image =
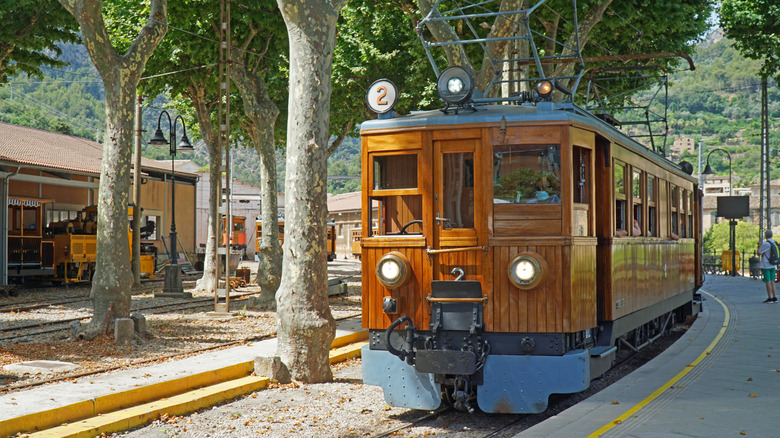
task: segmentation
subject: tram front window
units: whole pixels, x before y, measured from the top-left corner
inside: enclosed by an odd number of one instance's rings
[[[372,168],[373,172],[370,199],[372,207],[370,211],[371,222],[378,225],[376,230],[371,229],[371,235],[418,235],[422,233],[422,198],[418,188],[418,157],[416,153],[374,155],[372,159]]]
[[[560,204],[561,190],[560,145],[503,145],[493,147],[494,204]]]

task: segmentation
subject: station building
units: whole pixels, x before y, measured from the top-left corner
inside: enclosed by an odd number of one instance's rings
[[[9,251],[26,255],[35,251],[35,242],[49,225],[58,222],[78,219],[87,207],[97,205],[103,145],[87,139],[4,123],[0,123],[0,204],[7,206],[0,209],[0,285],[7,284],[13,272],[9,273]],[[168,254],[165,238],[169,235],[171,216],[171,162],[142,158],[141,173],[141,191],[142,225],[153,231],[142,241],[155,245],[161,258]],[[176,226],[179,242],[179,253],[193,254],[195,249],[196,173],[175,170]],[[132,202],[132,189],[129,197]]]

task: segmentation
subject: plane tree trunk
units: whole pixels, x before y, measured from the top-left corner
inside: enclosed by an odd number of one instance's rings
[[[233,59],[229,71],[230,77],[242,96],[245,118],[244,127],[254,145],[261,162],[260,172],[262,237],[256,257],[259,261],[256,280],[257,284],[261,286],[261,294],[258,304],[259,308],[272,309],[276,307],[275,296],[281,281],[282,262],[283,256],[279,241],[277,185],[277,178],[275,154],[274,127],[280,111],[270,97],[267,86],[263,78],[247,66],[242,58],[247,51],[246,49],[259,30],[253,28],[251,34],[244,42],[240,50],[231,51]]]
[[[104,83],[106,107],[106,120],[98,199],[97,252],[96,270],[92,282],[93,317],[87,330],[87,338],[106,328],[113,328],[113,320],[118,317],[125,318],[130,316],[131,288],[133,283],[128,242],[127,208],[129,197],[131,164],[134,131],[133,126],[136,90],[146,63],[167,31],[167,0],[151,0],[149,18],[137,37],[124,54],[119,54],[113,47],[102,17],[102,2],[83,0],[59,0],[63,7],[74,16],[79,24],[84,44]]]
[[[332,62],[338,13],[347,0],[276,0],[287,26],[290,52],[290,68],[287,137],[284,264],[277,302],[278,356],[289,370],[292,378],[308,382],[324,382],[332,379],[328,356],[329,348],[335,333],[335,322],[330,312],[327,294],[326,223],[327,212],[326,195],[328,132]]]
[[[206,84],[196,79],[191,79],[184,94],[189,98],[195,111],[196,118],[198,122],[200,133],[207,147],[209,158],[209,201],[208,228],[202,277],[197,282],[195,288],[199,290],[203,290],[215,293],[217,267],[215,263],[217,247],[217,237],[219,226],[219,218],[217,202],[221,195],[221,168],[222,158],[221,149],[217,140],[217,133],[211,117],[215,100],[209,97]]]

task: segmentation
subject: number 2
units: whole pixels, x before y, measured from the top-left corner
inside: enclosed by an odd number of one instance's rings
[[[385,86],[381,86],[376,89],[378,90],[379,94],[377,98],[377,105],[386,105],[389,103],[384,99],[387,95],[387,89]]]

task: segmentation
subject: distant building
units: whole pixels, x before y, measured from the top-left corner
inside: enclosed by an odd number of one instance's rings
[[[703,189],[704,193],[702,205],[703,209],[702,228],[704,233],[713,225],[727,219],[717,217],[717,198],[720,196],[729,196],[728,179],[725,179],[721,176],[712,176],[705,181]],[[744,188],[733,188],[733,196],[749,196],[750,216],[744,219],[747,223],[760,224],[759,209],[761,207],[760,184],[754,184]],[[780,233],[780,179],[770,181],[770,222],[775,233]]]
[[[255,221],[260,218],[262,205],[261,198],[262,192],[260,187],[233,179],[231,189],[231,215],[246,218],[245,226],[247,250],[247,255],[252,259],[255,252]],[[199,177],[196,190],[197,196],[196,227],[196,243],[198,247],[205,248],[208,236],[210,200],[210,177],[208,169],[201,169],[190,160],[176,160],[176,169],[196,173]],[[279,214],[283,217],[284,207],[284,195],[280,192],[277,196]],[[225,191],[223,186],[222,193],[223,203],[225,198]]]
[[[352,245],[352,229],[361,228],[362,212],[362,192],[351,192],[342,194],[330,196],[327,201],[329,214],[328,215],[328,222],[335,222],[336,240],[336,252],[337,258],[344,259],[349,259],[353,258]],[[373,207],[376,211],[378,205],[375,203]]]
[[[675,138],[673,143],[671,149],[679,154],[686,150],[689,153],[695,153],[696,147],[696,143],[694,138],[687,136],[681,136]]]

